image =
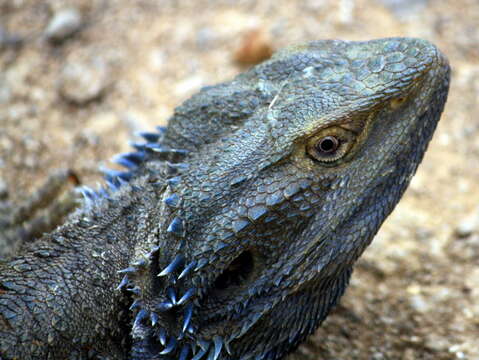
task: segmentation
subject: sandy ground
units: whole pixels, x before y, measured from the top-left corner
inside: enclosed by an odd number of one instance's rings
[[[20,199],[40,184],[53,169],[71,167],[79,173],[84,183],[93,185],[101,179],[96,169],[116,153],[127,150],[134,131],[151,129],[166,122],[174,107],[202,86],[229,79],[243,69],[233,59],[249,31],[256,30],[269,47],[278,48],[291,44],[322,38],[365,39],[390,36],[415,36],[432,40],[449,56],[453,70],[453,81],[445,113],[423,163],[405,196],[358,264],[351,284],[340,306],[311,339],[291,357],[299,359],[479,359],[479,103],[479,4],[477,0],[410,1],[404,0],[229,1],[105,0],[0,0],[0,176],[14,201]],[[80,27],[74,35],[55,46],[48,40],[46,30],[54,15],[67,7],[73,7],[81,14]]]

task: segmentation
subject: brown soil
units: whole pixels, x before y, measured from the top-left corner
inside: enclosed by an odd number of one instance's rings
[[[242,70],[233,59],[240,59],[244,38],[255,32],[268,49],[321,38],[365,39],[390,36],[412,36],[426,38],[437,44],[448,56],[453,68],[453,81],[445,113],[422,165],[403,199],[359,262],[343,303],[317,332],[293,357],[299,359],[479,359],[479,220],[475,217],[479,212],[479,66],[479,2],[475,0],[416,1],[346,0],[181,1],[169,0],[72,0],[67,3],[82,12],[84,26],[70,38],[55,46],[45,39],[44,32],[54,13],[67,2],[52,0],[0,0],[0,25],[11,37],[0,41],[0,177],[7,185],[14,200],[33,190],[53,169],[71,167],[79,173],[84,183],[92,185],[101,179],[96,169],[114,154],[128,149],[128,142],[135,130],[148,130],[165,123],[173,108],[202,86],[229,79]],[[72,71],[91,77],[87,84],[71,83]],[[386,7],[385,3],[397,3],[397,7]]]

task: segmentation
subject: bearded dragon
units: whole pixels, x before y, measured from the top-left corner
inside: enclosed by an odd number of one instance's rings
[[[391,38],[363,42],[317,41],[284,49],[267,61],[222,84],[206,87],[176,109],[166,128],[142,134],[145,142],[134,144],[135,150],[115,158],[127,171],[106,171],[106,186],[96,190],[84,188],[85,202],[64,224],[27,247],[13,259],[0,265],[0,358],[5,359],[252,359],[281,359],[315,331],[345,291],[354,264],[402,196],[423,157],[447,100],[450,69],[446,57],[433,45],[421,39]]]

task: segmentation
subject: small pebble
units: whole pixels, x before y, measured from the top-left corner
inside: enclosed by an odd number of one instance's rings
[[[8,188],[5,182],[1,179],[0,180],[0,200],[6,200],[4,199],[8,198]]]
[[[59,88],[60,95],[68,101],[78,105],[81,105],[97,99],[102,96],[107,88],[112,82],[110,71],[106,63],[100,59],[96,58],[89,61],[68,63],[63,69],[60,75]]]
[[[479,230],[479,209],[475,209],[477,210],[462,220],[457,226],[455,230],[457,236],[461,238],[463,238],[467,237],[471,235]]]
[[[16,48],[20,47],[23,43],[23,39],[20,36],[16,35],[10,33],[0,25],[0,51],[1,49],[9,47]]]
[[[54,14],[53,18],[50,21],[45,31],[45,35],[48,40],[54,43],[59,43],[70,37],[80,30],[83,24],[82,14],[75,8],[69,8],[67,9],[63,9]]]
[[[234,60],[241,65],[252,65],[257,64],[263,61],[268,59],[272,56],[273,52],[273,48],[270,41],[268,37],[261,29],[255,29],[250,31],[244,35],[240,47],[236,51],[234,55]]]

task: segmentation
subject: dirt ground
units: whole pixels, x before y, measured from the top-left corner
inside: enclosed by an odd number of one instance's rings
[[[260,34],[254,40],[275,48],[315,39],[336,38],[355,40],[391,36],[412,36],[426,38],[437,44],[449,57],[453,70],[452,86],[446,110],[423,163],[403,199],[359,262],[350,286],[339,307],[309,341],[291,357],[298,359],[402,359],[479,359],[479,102],[479,2],[475,0],[312,0],[298,1],[276,0],[249,1],[101,0],[0,0],[0,178],[7,187],[10,198],[17,201],[38,186],[53,169],[70,167],[76,170],[85,184],[93,185],[101,179],[96,169],[116,153],[127,150],[134,131],[153,129],[155,125],[165,124],[174,107],[202,86],[229,79],[243,69],[234,59],[243,40],[253,30]],[[69,7],[75,8],[80,16],[77,30],[66,39],[47,29],[55,15]]]

